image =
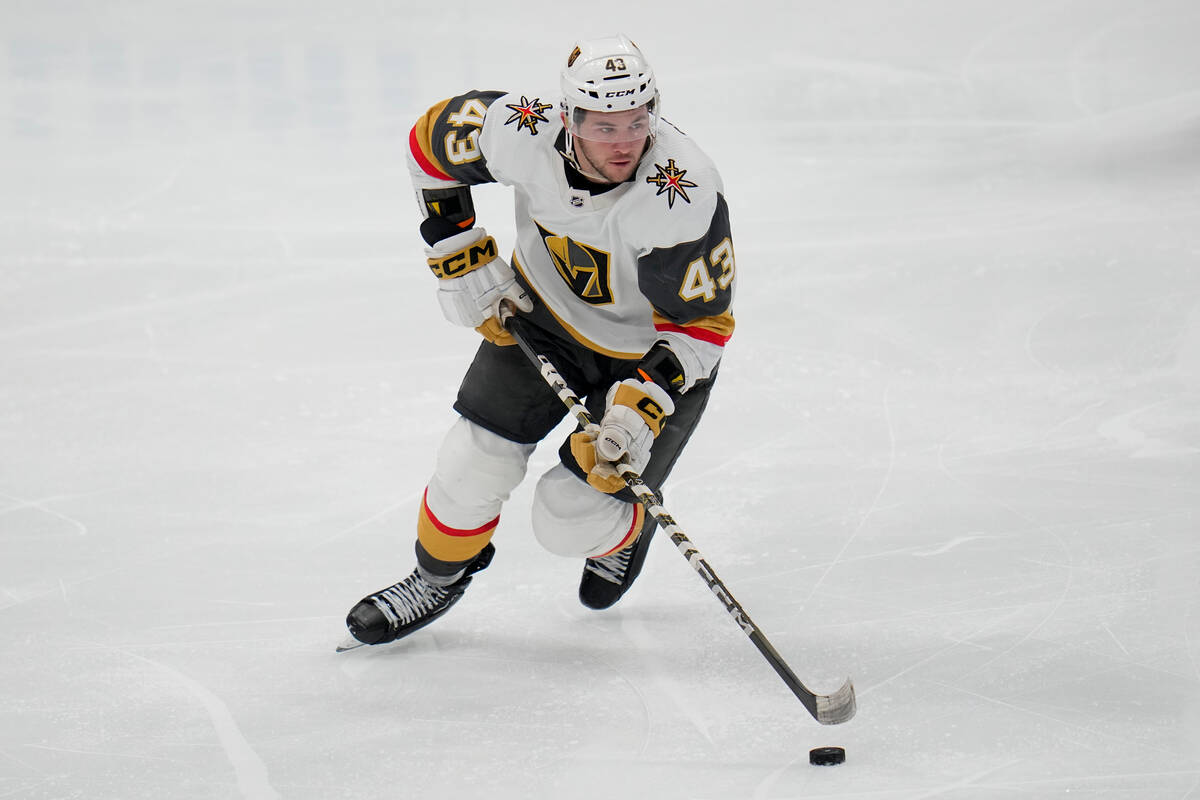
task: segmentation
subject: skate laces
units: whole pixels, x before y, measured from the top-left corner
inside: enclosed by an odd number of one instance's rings
[[[434,585],[425,580],[419,573],[414,571],[408,578],[372,596],[371,600],[394,628],[406,625],[438,609],[450,593],[445,588]]]
[[[632,555],[633,547],[629,546],[613,554],[587,559],[585,566],[586,570],[611,583],[621,585],[625,578]]]

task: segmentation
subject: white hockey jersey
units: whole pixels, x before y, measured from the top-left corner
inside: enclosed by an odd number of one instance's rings
[[[567,180],[564,160],[556,148],[564,134],[556,103],[534,95],[475,91],[438,103],[417,121],[410,134],[409,163],[416,189],[499,182],[514,189],[517,237],[512,264],[522,280],[566,334],[593,351],[619,358],[638,359],[658,340],[665,340],[682,361],[688,386],[711,372],[734,328],[731,306],[736,280],[734,252],[721,179],[710,159],[684,134],[664,120],[632,179],[599,194],[572,187]]]

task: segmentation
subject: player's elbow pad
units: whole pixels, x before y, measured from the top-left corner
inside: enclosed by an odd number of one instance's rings
[[[722,346],[690,337],[673,331],[660,331],[658,341],[647,355],[647,360],[660,348],[670,354],[680,373],[669,378],[667,383],[660,383],[668,388],[674,393],[683,393],[689,390],[697,383],[710,377],[725,351]]]

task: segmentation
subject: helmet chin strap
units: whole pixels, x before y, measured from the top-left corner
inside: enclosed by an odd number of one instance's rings
[[[575,138],[568,129],[564,129],[564,147],[556,152],[573,168],[587,179],[599,183],[613,183],[609,179],[585,168],[581,163],[575,152]]]
[[[578,154],[575,154],[574,165],[582,175],[590,180],[600,183],[615,183],[612,180],[600,174],[596,171],[585,169]],[[593,167],[595,166],[585,154],[582,160],[587,162],[589,166]],[[572,137],[572,149],[574,152],[574,137]]]

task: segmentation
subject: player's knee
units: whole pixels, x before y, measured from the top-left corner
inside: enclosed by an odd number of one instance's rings
[[[605,554],[632,540],[633,529],[639,518],[634,505],[593,489],[559,463],[541,477],[535,490],[531,514],[532,527],[537,540],[548,552],[567,557],[591,557]]]
[[[464,512],[472,518],[503,503],[525,476],[528,458],[535,446],[511,442],[463,418],[459,418],[445,437],[438,453],[436,469],[428,487],[430,507],[436,506],[439,514],[452,517]]]

